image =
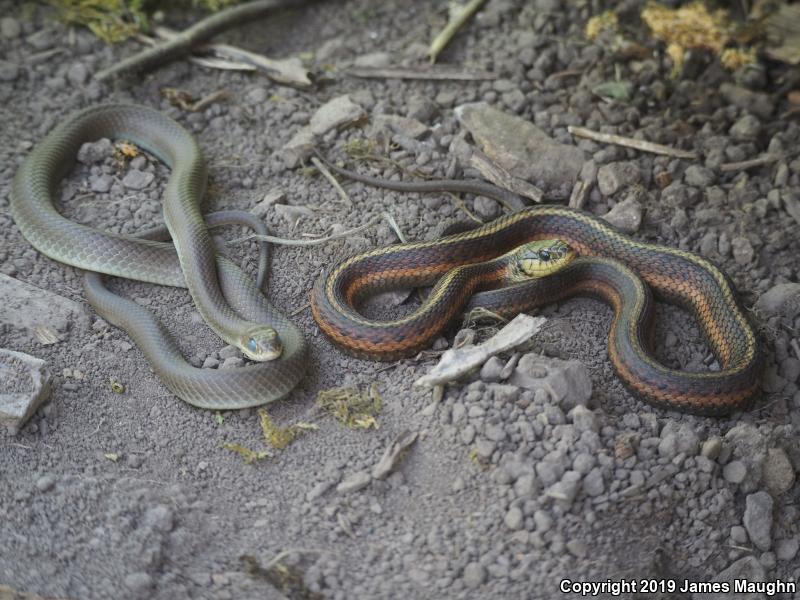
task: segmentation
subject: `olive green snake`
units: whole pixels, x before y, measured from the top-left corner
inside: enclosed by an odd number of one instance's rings
[[[17,172],[11,190],[11,213],[20,232],[38,251],[56,261],[88,271],[83,281],[88,300],[101,316],[128,332],[165,385],[176,395],[194,406],[212,409],[237,409],[264,404],[281,398],[294,388],[304,373],[307,347],[299,329],[269,303],[257,285],[237,266],[217,252],[200,208],[208,175],[202,153],[194,137],[173,119],[145,106],[112,104],[89,108],[72,115],[58,125],[29,154]],[[102,231],[67,219],[56,210],[54,202],[59,182],[71,169],[82,144],[102,138],[129,141],[161,160],[172,170],[163,195],[164,220],[172,243],[155,240],[154,232],[134,237]],[[104,288],[100,274],[188,289],[202,317],[223,340],[239,348],[249,358],[262,362],[225,370],[195,368],[184,359],[174,339],[147,309]],[[208,218],[209,225],[243,221],[230,213]]]

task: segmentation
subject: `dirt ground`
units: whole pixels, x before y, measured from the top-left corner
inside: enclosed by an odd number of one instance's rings
[[[54,376],[52,397],[19,432],[0,432],[0,586],[54,598],[554,598],[563,582],[673,581],[678,587],[621,593],[630,598],[761,598],[763,593],[714,596],[683,588],[684,582],[800,580],[800,500],[798,308],[800,161],[795,154],[800,130],[784,96],[791,82],[779,62],[728,72],[708,53],[693,53],[682,77],[670,78],[671,62],[637,17],[643,3],[626,1],[618,6],[628,36],[644,45],[645,55],[621,58],[584,35],[585,22],[602,9],[600,2],[490,0],[444,52],[438,62],[496,72],[496,81],[427,81],[348,77],[353,65],[425,65],[424,49],[446,20],[446,2],[342,0],[298,8],[225,33],[220,40],[276,58],[301,56],[318,82],[302,92],[253,74],[209,69],[182,59],[141,77],[100,84],[90,74],[141,48],[134,40],[110,48],[83,28],[64,25],[48,7],[0,0],[0,157],[0,272],[79,304],[86,323],[67,323],[58,342],[46,345],[17,323],[0,324],[0,346],[45,359]],[[255,409],[218,414],[193,408],[166,391],[126,333],[99,320],[83,297],[79,273],[39,254],[22,238],[9,213],[9,189],[18,165],[51,128],[77,109],[105,102],[135,102],[161,110],[194,132],[205,154],[210,172],[209,208],[252,208],[273,192],[283,197],[262,214],[273,235],[296,239],[357,227],[388,211],[409,240],[431,238],[448,219],[470,220],[449,195],[401,194],[344,181],[352,207],[316,171],[292,164],[284,147],[326,101],[347,94],[368,116],[360,124],[320,135],[317,146],[340,161],[382,114],[411,117],[426,127],[417,140],[395,134],[388,156],[428,176],[475,176],[452,153],[463,129],[454,107],[478,100],[532,122],[551,138],[584,151],[580,178],[591,187],[585,209],[600,216],[632,198],[644,216],[633,237],[701,252],[729,274],[762,333],[768,358],[763,395],[752,409],[726,418],[704,418],[656,409],[631,396],[613,373],[605,344],[612,311],[598,302],[577,298],[543,310],[549,324],[531,347],[545,359],[577,360],[593,385],[587,408],[495,378],[485,370],[449,387],[440,403],[412,383],[436,361],[436,352],[388,364],[350,358],[322,336],[308,309],[309,292],[321,272],[353,252],[396,242],[385,222],[330,245],[275,247],[267,296],[301,328],[310,346],[307,374],[295,391],[267,408],[276,423],[311,422],[318,426],[272,457],[247,464],[224,443],[267,450]],[[153,158],[120,164],[110,155],[93,164],[78,164],[61,186],[61,211],[77,221],[129,234],[160,222],[160,197],[169,172]],[[115,280],[113,289],[156,311],[195,366],[225,361],[224,343],[202,324],[186,291]],[[378,429],[350,430],[313,408],[319,391],[350,384],[366,388],[375,382],[384,400]],[[708,350],[693,319],[676,308],[658,306],[657,356],[669,366],[706,369]],[[697,160],[681,160],[573,138],[568,124],[698,151]],[[395,473],[383,481],[364,478],[394,439],[405,430],[419,435]],[[194,114],[171,105],[161,90],[178,87],[199,99],[224,88],[230,97]],[[592,90],[617,79],[631,83],[629,100],[608,100]],[[499,203],[466,197],[463,207],[487,220],[502,213]],[[755,158],[768,151],[782,156],[763,167],[725,171],[719,165]],[[250,273],[256,268],[254,243],[229,245]],[[379,177],[408,177],[386,162],[356,166]],[[193,14],[166,14],[170,26],[184,28]],[[125,385],[123,394],[111,391],[111,378]]]

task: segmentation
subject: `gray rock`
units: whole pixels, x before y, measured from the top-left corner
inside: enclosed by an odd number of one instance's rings
[[[49,345],[65,339],[69,331],[81,331],[89,328],[89,320],[85,310],[81,305],[69,299],[0,273],[0,326],[7,326],[13,331],[25,331],[42,344]]]
[[[249,105],[259,105],[263,103],[267,100],[268,96],[268,92],[266,88],[262,86],[257,86],[248,90],[245,95],[245,99]]]
[[[675,457],[678,453],[677,444],[677,435],[670,433],[661,438],[658,447],[658,451],[660,456],[670,459]]]
[[[800,359],[796,358],[793,356],[789,356],[781,361],[781,371],[785,379],[790,382],[797,382],[800,377]]]
[[[800,548],[800,536],[795,536],[790,538],[786,538],[779,540],[775,543],[775,555],[778,560],[783,561],[792,561],[797,555]]]
[[[16,63],[4,60],[0,60],[0,81],[5,82],[12,82],[16,80],[18,76],[19,72],[19,67]]]
[[[7,349],[0,349],[0,422],[8,427],[13,431],[18,431],[43,403],[49,398],[51,391],[51,375],[44,360],[19,352]]]
[[[524,522],[524,517],[522,512],[519,507],[513,506],[507,511],[504,520],[504,522],[507,528],[515,531],[521,529]]]
[[[114,147],[111,141],[106,138],[102,138],[96,141],[83,144],[78,152],[77,159],[82,164],[90,165],[104,160],[109,157],[113,156],[114,152]]]
[[[761,550],[766,551],[770,549],[772,544],[771,533],[773,509],[773,498],[766,492],[760,491],[746,496],[746,506],[743,519],[743,523],[753,544]]]
[[[384,115],[376,115],[371,118],[370,126],[367,131],[369,136],[374,137],[380,132],[384,131],[401,135],[413,140],[420,138],[429,132],[428,126],[413,118],[390,114]]]
[[[356,57],[353,63],[355,67],[380,68],[390,65],[392,60],[390,54],[386,52],[376,52]]]
[[[643,208],[640,202],[634,197],[630,197],[615,205],[609,212],[601,217],[624,233],[634,233],[640,228],[643,214]]]
[[[754,556],[747,556],[736,561],[713,578],[713,582],[720,583],[727,583],[732,592],[735,580],[745,580],[749,582],[764,582],[766,575],[764,568]],[[696,593],[692,594],[692,600],[736,600],[763,600],[764,595],[760,593],[740,593],[732,594],[728,592]]]
[[[273,206],[284,202],[286,196],[284,192],[280,190],[271,190],[265,194],[261,201],[259,202],[250,209],[250,212],[257,216],[262,217],[269,213]]]
[[[127,188],[135,190],[141,190],[149,186],[154,181],[154,174],[152,173],[135,169],[130,169],[122,179],[123,185]]]
[[[691,426],[687,424],[683,424],[678,430],[676,434],[676,439],[677,451],[688,456],[694,456],[698,454],[699,448],[699,438],[697,434]]]
[[[482,196],[477,196],[474,201],[474,208],[479,217],[483,218],[484,221],[493,219],[500,215],[501,211],[499,203],[493,199]]]
[[[219,358],[223,360],[234,357],[241,357],[241,353],[240,349],[235,346],[231,345],[226,345],[219,350],[217,354],[218,354]]]
[[[720,92],[727,101],[741,109],[752,113],[763,119],[768,119],[772,114],[774,110],[774,103],[770,94],[756,92],[730,83],[723,83],[720,87]]]
[[[714,184],[716,180],[716,174],[710,169],[700,165],[690,165],[686,170],[684,174],[684,179],[687,184],[690,185],[701,188],[705,188]]]
[[[597,431],[599,427],[595,413],[582,405],[579,405],[570,410],[569,416],[578,431]]]
[[[551,486],[546,491],[546,495],[555,500],[565,508],[569,508],[572,504],[577,494],[581,480],[581,475],[574,471],[566,471],[562,477],[562,479]]]
[[[533,518],[536,529],[536,531],[540,533],[544,533],[552,529],[554,522],[552,517],[546,511],[542,510],[536,510],[534,513]]]
[[[305,126],[300,128],[288,142],[281,148],[280,153],[281,160],[289,169],[297,167],[300,163],[308,158],[313,154],[315,138],[310,126]]]
[[[212,356],[207,356],[203,361],[202,368],[216,368],[219,366],[220,362],[216,357]]]
[[[159,504],[148,509],[145,513],[143,519],[143,524],[147,527],[163,533],[168,533],[173,530],[175,524],[174,513],[167,505]]]
[[[577,360],[561,360],[530,353],[523,356],[508,381],[512,385],[523,388],[535,390],[543,389],[558,403],[565,409],[569,410],[580,404],[585,405],[589,401],[592,391],[592,385],[587,368]]]
[[[480,376],[483,381],[490,382],[499,382],[501,379],[501,374],[505,365],[504,361],[493,355],[483,366],[480,372]]]
[[[588,552],[588,548],[586,544],[579,540],[575,539],[573,540],[569,540],[566,544],[566,548],[571,554],[577,558],[584,558]]]
[[[85,84],[89,78],[90,74],[88,69],[85,64],[79,62],[71,65],[67,72],[67,78],[70,83],[76,86],[81,86]]]
[[[737,236],[732,239],[731,243],[734,260],[738,265],[745,266],[752,262],[755,254],[755,252],[748,238],[743,236]]]
[[[221,364],[220,369],[233,369],[238,368],[244,366],[244,359],[239,356],[233,356],[225,359]]]
[[[701,455],[702,455],[711,460],[716,460],[720,455],[722,448],[722,440],[718,436],[714,436],[707,439],[703,444],[701,450]]]
[[[737,459],[726,464],[723,469],[723,478],[730,483],[739,484],[747,477],[747,468],[745,464]]]
[[[763,464],[762,482],[773,496],[778,496],[787,492],[791,489],[795,481],[795,471],[785,451],[781,448],[773,448],[768,451],[766,459]]]
[[[484,432],[485,436],[490,440],[494,442],[498,442],[502,441],[506,439],[506,434],[505,430],[501,424],[496,425],[487,425]]]
[[[748,542],[748,538],[747,533],[745,528],[739,525],[731,526],[730,537],[733,542],[737,544],[744,544]]]
[[[20,36],[22,29],[20,24],[14,17],[7,16],[0,19],[0,35],[6,39],[14,39]]]
[[[108,174],[103,173],[96,176],[90,176],[90,188],[93,192],[106,193],[111,189],[113,182],[113,178]]]
[[[44,493],[51,491],[55,486],[57,480],[55,476],[51,474],[45,474],[37,479],[35,485],[38,491]]]
[[[791,282],[778,284],[774,286],[762,294],[756,303],[756,308],[766,317],[777,315],[786,316],[792,318],[800,314],[800,283]]]
[[[148,574],[144,572],[136,572],[127,575],[124,579],[124,584],[133,594],[140,595],[149,592],[152,588],[154,584],[152,577]]]
[[[737,141],[752,141],[757,138],[761,131],[761,124],[758,118],[749,114],[747,114],[740,118],[729,130],[730,135]]]
[[[605,484],[603,474],[600,468],[595,467],[583,478],[583,491],[588,495],[594,497],[602,494],[605,490]]]
[[[464,567],[463,578],[464,583],[468,588],[473,589],[477,588],[485,582],[487,577],[487,572],[484,566],[476,562],[471,562]]]
[[[341,494],[345,494],[362,490],[370,484],[372,477],[368,471],[359,471],[344,478],[341,483],[337,486],[336,491]]]
[[[767,454],[767,438],[759,432],[757,428],[747,423],[741,423],[726,433],[724,440],[723,453],[726,457],[723,463],[731,456],[745,465],[746,471],[745,479],[741,483],[742,491],[746,493],[755,490],[761,480],[763,464]]]
[[[583,165],[584,155],[578,147],[558,143],[528,120],[498,110],[483,102],[460,105],[455,111],[461,126],[468,130],[477,144],[492,161],[516,177],[531,182],[555,199],[567,199]],[[531,161],[530,156],[538,156],[539,160]]]
[[[365,118],[367,113],[357,104],[352,101],[349,96],[344,95],[335,98],[329,101],[319,108],[310,119],[310,132],[314,135],[322,135],[333,129],[339,129],[353,124]]]
[[[600,192],[605,196],[610,196],[622,189],[641,182],[642,178],[642,174],[637,162],[631,161],[623,161],[606,164],[598,168],[597,177],[597,182]]]

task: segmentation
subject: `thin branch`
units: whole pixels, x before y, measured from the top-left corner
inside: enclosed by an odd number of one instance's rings
[[[253,234],[227,242],[230,244],[237,244],[253,240],[257,240],[264,241],[281,245],[294,246],[310,246],[323,244],[332,241],[349,237],[365,230],[374,225],[383,219],[387,220],[390,224],[396,223],[392,216],[388,213],[383,213],[371,219],[366,223],[358,227],[336,234],[320,238],[305,240],[288,239],[266,235],[261,235]]]
[[[319,171],[331,184],[335,189],[345,204],[352,207],[353,203],[349,196],[338,181],[322,162],[315,156],[311,157],[312,163]]]
[[[204,18],[189,28],[177,34],[174,38],[156,46],[142,51],[107,68],[95,73],[95,79],[102,81],[129,71],[145,71],[167,63],[189,53],[194,47],[208,40],[223,31],[252,20],[259,18],[272,11],[283,8],[294,7],[307,2],[307,0],[257,0],[245,4],[234,6]]]
[[[276,83],[289,85],[307,89],[312,86],[308,71],[304,69],[299,58],[274,59],[227,44],[211,43],[197,46],[194,50],[201,52],[209,52],[217,56],[209,66],[213,66],[214,60],[234,65],[240,70],[242,66],[250,67],[245,70],[259,70]],[[167,40],[175,38],[179,33],[166,27],[157,27],[154,31],[160,38]]]
[[[433,40],[428,50],[431,63],[435,63],[436,59],[439,54],[447,45],[456,33],[477,11],[484,4],[485,0],[470,0],[467,4],[462,7],[456,7],[456,14],[451,14],[449,21],[445,27]]]
[[[414,69],[399,67],[356,67],[347,69],[345,73],[349,76],[360,78],[377,79],[437,80],[466,81],[477,81],[494,80],[498,78],[497,74],[487,71],[460,68],[446,65],[428,67],[424,69]]]
[[[766,154],[753,159],[737,162],[727,163],[720,165],[720,171],[724,173],[741,171],[763,166],[777,161],[783,157],[778,154]]]
[[[572,126],[568,126],[568,132],[572,135],[600,142],[614,144],[635,149],[646,152],[691,160],[697,159],[698,155],[694,152],[682,150],[659,144],[613,134],[609,134],[593,131],[582,127]]]

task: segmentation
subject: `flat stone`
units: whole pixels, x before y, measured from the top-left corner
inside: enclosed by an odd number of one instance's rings
[[[5,82],[12,82],[16,80],[19,74],[19,67],[16,63],[4,60],[0,60],[0,81]]]
[[[13,430],[19,430],[24,424],[35,412],[39,406],[47,400],[51,392],[51,375],[44,360],[19,352],[7,349],[0,349],[0,422]]]
[[[543,389],[558,403],[565,409],[569,410],[578,405],[586,405],[591,397],[592,386],[587,367],[577,360],[561,360],[530,353],[523,356],[508,381],[511,385],[532,390]]]
[[[314,135],[311,130],[310,126],[302,126],[294,135],[282,148],[280,152],[281,159],[288,168],[294,168],[313,154],[314,144]]]
[[[597,173],[597,180],[598,188],[604,196],[612,195],[622,189],[640,182],[642,177],[641,171],[638,164],[633,161],[622,161],[607,164],[600,167]]]
[[[483,102],[460,105],[454,111],[462,126],[469,131],[476,143],[493,162],[514,176],[534,184],[555,200],[569,198],[572,188],[580,173],[584,160],[584,152],[577,147],[557,142],[528,120],[498,110]],[[538,160],[530,160],[535,156]]]
[[[365,68],[380,68],[385,67],[391,64],[391,57],[389,53],[385,52],[376,52],[367,54],[356,57],[353,63],[354,67]]]
[[[474,589],[482,585],[486,581],[487,575],[485,567],[476,562],[471,562],[466,565],[464,569],[463,576],[464,585],[470,589]]]
[[[777,496],[786,493],[791,489],[795,482],[795,471],[785,451],[781,448],[773,448],[768,451],[766,459],[763,464],[762,481],[772,495]]]
[[[756,303],[756,308],[765,316],[783,315],[784,316],[793,317],[800,313],[800,283],[791,282],[778,284],[774,286],[762,294]]]
[[[382,130],[403,135],[413,139],[417,139],[423,136],[429,131],[429,127],[415,118],[406,117],[398,115],[387,114],[385,115],[375,115],[371,120],[370,126],[368,130],[368,137],[372,137],[378,132]]]
[[[366,471],[359,471],[348,476],[337,486],[336,491],[341,494],[345,494],[358,491],[368,486],[372,480],[370,473]]]
[[[152,173],[135,169],[130,169],[122,179],[123,185],[127,188],[135,190],[142,190],[151,184],[154,179],[154,174]]]
[[[83,144],[79,150],[77,157],[78,162],[89,165],[99,162],[114,155],[114,147],[109,138],[101,138],[101,139]]]
[[[272,190],[266,193],[262,200],[250,209],[250,212],[257,216],[262,217],[266,215],[273,207],[275,205],[284,201],[286,196],[284,192],[276,189],[277,190]]]
[[[643,214],[643,208],[640,202],[631,196],[615,205],[609,212],[601,217],[624,233],[635,233],[640,228]]]
[[[0,19],[0,35],[6,39],[13,39],[19,37],[22,31],[22,28],[18,20],[12,17],[8,16]]]
[[[727,592],[695,593],[691,594],[692,600],[760,600],[765,597],[760,593],[750,593],[744,592],[732,594],[735,580],[745,580],[749,583],[758,582],[764,582],[766,575],[765,570],[756,557],[752,556],[747,556],[736,561],[713,578],[713,582],[720,583],[727,583],[731,591]]]
[[[746,496],[746,506],[743,518],[743,523],[753,544],[761,550],[766,551],[770,549],[772,544],[771,534],[773,510],[774,501],[768,492],[760,491]]]
[[[9,276],[0,273],[0,325],[5,325],[16,331],[26,331],[40,343],[47,345],[64,340],[69,329],[82,330],[89,327],[88,316],[83,306],[67,298]]]
[[[310,132],[314,135],[320,136],[333,129],[339,129],[353,124],[366,118],[366,113],[362,107],[352,101],[349,96],[345,95],[334,98],[320,107],[310,119]]]
[[[730,83],[723,83],[720,87],[720,93],[727,101],[743,110],[750,112],[763,119],[768,119],[774,111],[774,102],[769,94],[756,92]]]

